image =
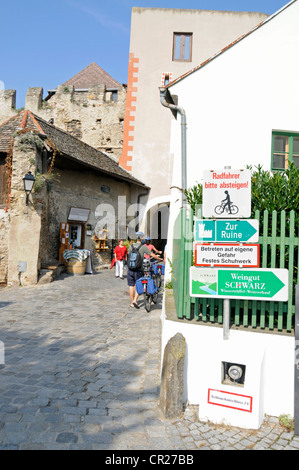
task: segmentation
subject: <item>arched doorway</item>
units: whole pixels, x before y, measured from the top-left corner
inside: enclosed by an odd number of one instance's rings
[[[168,201],[155,203],[152,207],[147,207],[147,209],[144,220],[145,224],[144,226],[144,230],[145,235],[150,237],[153,244],[158,250],[163,251],[165,246],[167,242],[167,238],[169,221],[169,214],[170,202]]]

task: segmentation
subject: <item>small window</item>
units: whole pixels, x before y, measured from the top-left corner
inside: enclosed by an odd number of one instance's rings
[[[184,61],[188,62],[192,60],[192,33],[174,33],[173,42],[173,61]]]
[[[272,137],[272,170],[283,170],[289,168],[289,162],[293,162],[296,167],[299,167],[299,133],[277,132],[273,132]]]
[[[111,97],[111,101],[117,101],[118,99],[118,92],[119,91],[116,90],[112,91]]]

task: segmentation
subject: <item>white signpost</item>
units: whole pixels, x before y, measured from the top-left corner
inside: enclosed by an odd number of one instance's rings
[[[206,218],[249,218],[251,213],[251,174],[250,170],[234,170],[227,169],[220,171],[205,171],[203,175],[203,216]]]
[[[223,299],[223,339],[228,341],[230,326],[230,300],[288,301],[289,292],[289,274],[287,269],[272,269],[260,268],[259,224],[258,220],[250,219],[251,213],[251,174],[249,170],[232,170],[226,167],[223,171],[204,171],[203,190],[203,219],[196,219],[194,225],[194,252],[195,266],[190,266],[189,279],[190,296],[209,299]],[[208,400],[200,405],[200,412],[203,418],[215,418],[216,422],[226,417],[230,420],[242,421],[249,425],[259,420],[261,402],[260,398],[263,352],[256,350],[253,358],[251,349],[244,352],[243,347],[236,349],[236,335],[231,341],[222,344],[221,353],[216,353],[214,360],[210,358],[209,367],[215,365],[215,371],[207,384]],[[221,363],[241,364],[247,370],[243,393],[224,382],[219,385],[219,374],[216,375],[216,367],[221,358]],[[241,417],[241,412],[245,412],[246,418]],[[254,364],[254,374],[250,375],[252,370]]]

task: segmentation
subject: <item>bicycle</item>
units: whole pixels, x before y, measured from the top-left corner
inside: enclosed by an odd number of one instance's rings
[[[222,202],[221,205],[216,206],[214,210],[217,215],[223,214],[224,210],[232,215],[236,215],[238,213],[239,209],[237,206],[232,203],[231,202],[230,207],[224,202]]]
[[[136,281],[136,287],[138,295],[144,294],[144,303],[146,311],[150,313],[151,305],[152,301],[155,305],[158,300],[158,289],[156,285],[152,276],[152,268],[150,260],[143,259],[143,268],[144,276]]]
[[[153,272],[155,283],[158,289],[160,289],[162,284],[162,275],[164,275],[165,271],[165,265],[160,263],[155,262],[153,265]]]

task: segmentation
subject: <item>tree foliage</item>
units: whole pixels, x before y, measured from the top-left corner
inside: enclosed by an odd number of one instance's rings
[[[288,170],[272,173],[263,169],[259,164],[252,173],[251,181],[252,213],[252,217],[256,210],[263,211],[267,209],[270,213],[275,210],[278,212],[295,210],[298,211],[299,205],[299,168],[295,167],[293,163],[290,163]],[[248,168],[252,170],[252,166]]]
[[[291,162],[287,170],[272,173],[268,170],[264,170],[260,164],[256,167],[248,166],[247,168],[251,170],[251,192],[252,212],[251,216],[253,217],[256,210],[262,212],[267,209],[270,213],[275,210],[280,213],[284,210],[289,211],[293,210],[298,211],[299,207],[299,169]],[[196,205],[202,204],[202,185],[198,184],[185,191],[186,201],[195,212]]]

